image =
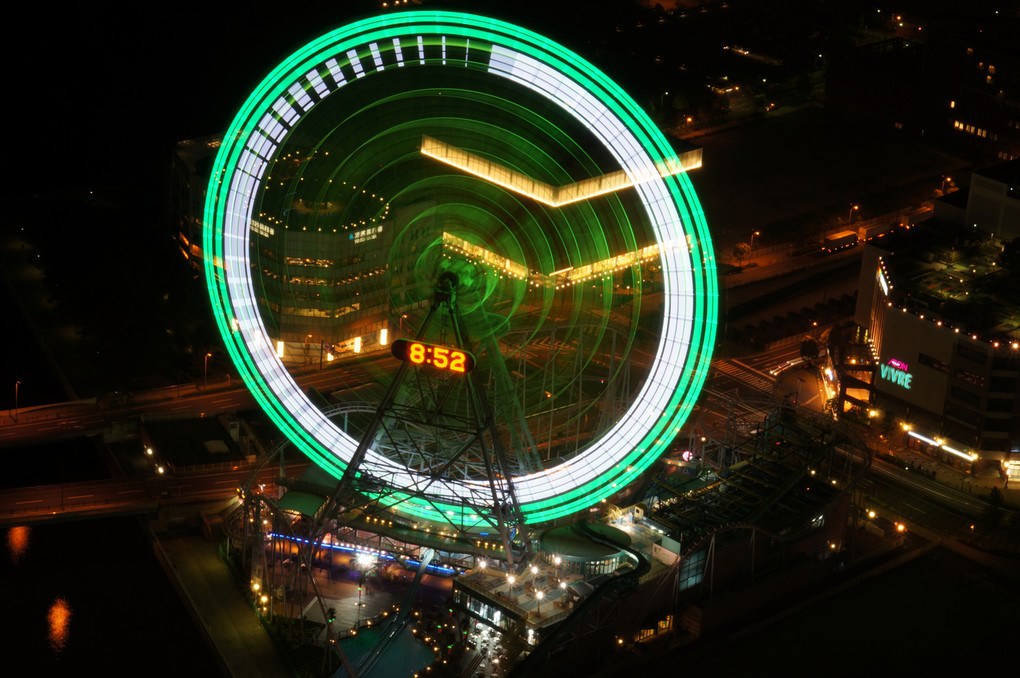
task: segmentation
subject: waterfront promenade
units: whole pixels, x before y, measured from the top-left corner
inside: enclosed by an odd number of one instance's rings
[[[262,625],[241,584],[233,576],[219,554],[219,542],[212,542],[197,534],[154,534],[152,538],[159,557],[172,581],[192,613],[196,625],[204,634],[224,674],[238,678],[288,678],[295,675]],[[347,637],[352,629],[365,626],[368,619],[382,620],[384,615],[404,602],[408,586],[402,585],[369,588],[359,597],[356,582],[330,577],[318,571],[316,579],[325,606],[336,611],[334,626],[340,637]],[[444,599],[449,589],[449,580],[426,574],[417,597],[418,603],[431,600],[433,604]],[[307,618],[313,622],[323,622],[319,605],[304,605]]]
[[[277,650],[242,591],[219,556],[217,543],[211,542],[196,534],[181,536],[154,536],[153,542],[162,563],[168,570],[172,581],[187,604],[198,626],[210,643],[213,654],[218,657],[224,674],[240,678],[286,678],[293,675],[281,659]]]

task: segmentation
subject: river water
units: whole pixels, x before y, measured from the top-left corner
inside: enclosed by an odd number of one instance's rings
[[[213,652],[160,564],[140,518],[112,518],[0,528],[3,535],[3,552],[0,562],[4,614],[13,622],[0,638],[9,662],[17,657],[27,659],[29,675],[170,676],[206,677],[223,675]],[[109,474],[94,441],[83,438],[4,451],[4,472],[0,478],[0,489],[107,478]],[[9,420],[15,405],[13,384],[18,381],[18,408],[68,400],[19,315],[12,313],[0,349],[4,351],[3,377],[13,388],[0,402],[0,425]],[[405,676],[431,662],[432,652],[411,635],[407,627],[374,670],[373,676]],[[357,661],[376,629],[344,642],[353,661]],[[14,309],[5,286],[0,284],[0,303]]]
[[[135,517],[4,527],[0,574],[5,630],[0,639],[9,666],[26,661],[27,675],[56,676],[65,673],[79,675],[202,676],[219,675],[217,663],[157,559],[143,527]],[[10,297],[6,286],[0,283],[0,304],[9,309],[0,341],[4,393],[0,400],[0,426],[10,418],[17,384],[17,406],[21,408],[67,400]],[[4,488],[108,478],[109,474],[94,443],[84,438],[3,451],[4,470],[0,484]]]
[[[9,622],[3,636],[9,666],[18,655],[27,663],[26,675],[57,676],[65,673],[77,675],[201,676],[220,675],[216,661],[160,565],[137,519],[120,518],[6,528],[0,578],[4,583],[4,610]]]

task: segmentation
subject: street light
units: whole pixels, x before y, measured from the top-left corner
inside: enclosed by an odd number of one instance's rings
[[[537,610],[539,618],[541,615],[541,602],[544,596],[544,592],[540,589],[536,591],[536,596],[538,604]]]
[[[206,353],[204,359],[204,367],[203,388],[207,387],[207,373],[208,359],[213,355],[210,353]]]
[[[859,204],[851,204],[849,212],[848,221],[848,225],[852,223],[853,215],[855,211],[859,210]]]
[[[760,236],[760,232],[756,230],[756,231],[752,232],[750,242],[750,247],[753,251],[754,243],[754,239],[756,236]]]
[[[17,380],[15,386],[15,400],[14,417],[15,421],[18,421],[18,395],[20,380]]]

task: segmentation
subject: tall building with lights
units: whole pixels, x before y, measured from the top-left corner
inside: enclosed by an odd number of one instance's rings
[[[860,44],[833,54],[826,75],[826,98],[828,107],[874,122],[880,126],[933,142],[959,156],[990,161],[1008,161],[1020,157],[1020,54],[1016,49],[1020,35],[1020,16],[1015,9],[991,10],[961,5],[946,13],[932,3],[930,7],[920,7],[910,16],[878,12],[873,28],[886,35],[886,39]]]
[[[383,347],[395,328],[389,328],[389,317],[410,300],[391,297],[395,283],[387,284],[384,272],[392,272],[397,283],[406,284],[402,273],[411,271],[416,252],[438,244],[426,241],[435,224],[430,202],[392,208],[386,198],[338,180],[325,199],[314,204],[290,195],[283,195],[285,219],[267,217],[251,221],[251,255],[258,305],[282,360],[289,365],[315,364],[332,358],[335,354]],[[222,140],[218,135],[179,142],[171,159],[167,219],[176,227],[181,253],[198,269],[207,255],[201,248],[206,189],[210,167]],[[298,173],[316,160],[312,157],[282,159],[279,172]],[[429,289],[421,297],[428,299]]]

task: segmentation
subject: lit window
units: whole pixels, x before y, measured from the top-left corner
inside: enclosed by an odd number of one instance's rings
[[[955,108],[955,101],[953,100],[954,101],[950,101],[949,106],[951,109]]]

